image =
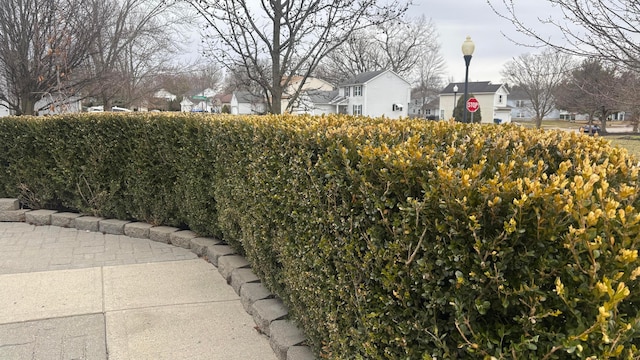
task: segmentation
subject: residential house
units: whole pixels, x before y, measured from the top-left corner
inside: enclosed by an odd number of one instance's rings
[[[49,94],[35,102],[34,109],[37,111],[38,115],[55,115],[67,113],[77,113],[83,110],[81,97],[77,96],[68,96],[60,94],[60,95]]]
[[[421,118],[426,119],[435,120],[439,119],[438,112],[439,103],[439,99],[436,97],[430,100],[421,96],[417,96],[412,98],[408,109],[408,116],[411,118]]]
[[[507,103],[507,99],[509,92],[504,84],[493,84],[488,80],[483,82],[468,82],[468,94],[470,98],[472,94],[478,100],[482,117],[482,123],[511,123],[511,108]],[[464,96],[465,83],[449,83],[442,91],[439,95],[439,106],[440,110],[439,119],[446,120],[452,117],[455,105],[460,98]],[[457,86],[457,92],[453,91],[455,86]]]
[[[8,105],[4,101],[0,101],[0,117],[9,116],[14,115],[15,113],[14,111],[9,109]]]
[[[287,111],[294,114],[298,113],[312,113],[313,107],[307,93],[312,92],[317,95],[320,92],[330,92],[334,90],[334,86],[326,81],[315,77],[307,77],[306,79],[302,76],[292,76],[287,87],[283,91],[281,103],[282,112]],[[300,92],[296,98],[294,98],[294,94],[299,90]]]
[[[233,96],[233,94],[216,94],[212,99],[212,109],[214,113],[222,113],[226,106],[227,111],[231,112],[231,103]]]
[[[190,98],[186,96],[185,95],[180,103],[181,108],[181,112],[191,112],[195,104],[194,103],[194,102],[189,99]]]
[[[248,91],[237,91],[232,94],[232,98],[230,104],[231,110],[231,114],[263,114],[267,112],[267,107],[264,98],[260,96],[255,95]]]
[[[511,107],[511,115],[513,120],[527,121],[535,119],[535,113],[533,110],[532,103],[525,91],[520,87],[512,87],[509,91],[508,105]],[[561,112],[554,108],[543,119],[555,120],[560,119]]]
[[[313,115],[333,114],[337,112],[337,106],[334,100],[339,99],[339,91],[337,90],[326,91],[322,90],[313,90],[305,92],[301,96],[301,104],[307,107],[302,108],[303,112]]]
[[[217,94],[215,90],[210,88],[207,88],[200,92],[189,96],[184,96],[180,104],[181,106],[181,112],[214,112],[214,106],[213,99]]]
[[[400,118],[408,116],[408,108],[410,101],[411,84],[391,70],[381,70],[362,73],[340,85],[338,97],[333,101],[337,107],[337,112],[355,115],[362,115],[374,117]]]
[[[164,89],[160,89],[154,93],[153,97],[159,99],[163,99],[167,101],[173,101],[177,99],[177,96]]]

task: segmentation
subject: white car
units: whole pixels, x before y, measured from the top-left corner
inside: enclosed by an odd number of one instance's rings
[[[89,112],[104,112],[104,107],[102,106],[92,106],[94,107],[90,107],[86,110]],[[112,112],[132,112],[132,110],[126,108],[114,106],[111,109]]]

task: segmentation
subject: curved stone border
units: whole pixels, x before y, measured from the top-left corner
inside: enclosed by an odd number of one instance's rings
[[[0,222],[24,222],[34,225],[48,225],[73,228],[89,231],[100,232],[107,234],[122,235],[166,243],[188,249],[217,267],[221,275],[240,297],[244,309],[253,317],[257,330],[268,336],[273,351],[280,360],[314,360],[315,358],[309,347],[304,345],[306,337],[293,321],[288,319],[288,309],[281,300],[267,290],[250,268],[249,263],[221,240],[207,237],[200,237],[192,231],[166,226],[155,226],[145,223],[103,218],[50,210],[35,210],[21,209],[18,199],[0,198]]]

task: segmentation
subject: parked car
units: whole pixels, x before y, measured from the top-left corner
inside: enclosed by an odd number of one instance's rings
[[[600,127],[596,125],[587,125],[581,128],[581,132],[593,135],[600,132]]]
[[[111,111],[116,112],[131,112],[133,111],[127,108],[120,107],[114,106],[112,106]]]

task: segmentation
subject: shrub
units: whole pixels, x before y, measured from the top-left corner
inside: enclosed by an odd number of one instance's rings
[[[0,119],[0,164],[8,169],[0,178],[0,196],[15,196],[22,188],[22,198],[40,206],[73,208],[98,214],[189,227],[205,235],[218,234],[245,254],[262,281],[285,301],[320,355],[327,358],[386,358],[390,359],[493,358],[561,359],[582,358],[638,358],[640,322],[638,315],[640,264],[637,255],[640,227],[638,207],[638,168],[624,150],[610,147],[606,140],[562,132],[528,130],[513,126],[488,126],[346,117],[270,116],[106,115],[98,116],[69,116],[44,120]]]

